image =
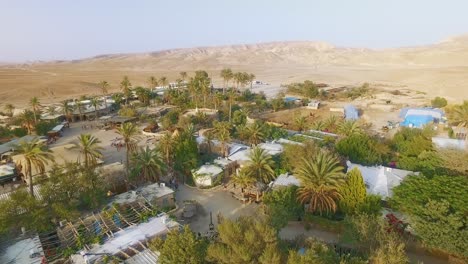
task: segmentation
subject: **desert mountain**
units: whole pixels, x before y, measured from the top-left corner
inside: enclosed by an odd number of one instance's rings
[[[234,70],[252,72],[260,79],[274,85],[307,79],[338,85],[351,85],[366,82],[379,86],[394,88],[407,88],[422,91],[430,94],[446,96],[454,100],[468,99],[468,36],[462,36],[425,46],[375,50],[371,49],[338,47],[322,42],[280,42],[214,47],[205,47],[168,50],[148,53],[103,55],[79,60],[42,62],[17,65],[4,65],[0,67],[0,95],[3,100],[20,103],[35,95],[47,100],[55,100],[80,94],[98,94],[96,83],[104,79],[110,82],[114,90],[118,90],[118,84],[123,75],[128,75],[134,85],[146,85],[146,81],[149,76],[166,76],[171,80],[176,80],[180,71],[190,72],[201,69],[208,70],[216,82],[220,83],[219,70],[225,67],[230,67]]]

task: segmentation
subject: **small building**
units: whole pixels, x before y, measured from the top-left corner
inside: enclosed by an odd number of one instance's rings
[[[44,257],[44,253],[39,236],[36,235],[31,237],[20,240],[13,241],[7,241],[8,245],[1,245],[6,247],[0,247],[0,263],[43,263]]]
[[[156,183],[147,186],[141,187],[135,190],[127,192],[114,196],[112,203],[121,204],[127,204],[137,202],[148,202],[157,208],[171,208],[175,207],[174,191],[163,183]]]
[[[319,109],[320,105],[320,102],[315,100],[313,101],[312,101],[307,104],[307,108],[310,109],[316,110]]]
[[[355,120],[359,119],[359,110],[354,106],[349,104],[344,107],[344,115],[346,120]]]
[[[199,187],[209,187],[215,185],[217,181],[221,179],[223,171],[224,170],[220,167],[216,165],[212,164],[207,164],[202,166],[197,170],[193,170],[192,173],[195,184]]]
[[[300,186],[300,181],[294,176],[287,173],[286,173],[278,176],[271,184],[271,186],[273,189],[278,188],[292,186]]]
[[[392,190],[394,187],[399,186],[402,181],[409,175],[418,175],[420,172],[415,172],[381,166],[365,166],[357,164],[354,164],[349,161],[347,161],[348,172],[354,168],[358,168],[361,173],[366,186],[367,192],[371,194],[380,195],[382,198],[382,200],[386,200],[393,195]]]
[[[430,123],[439,123],[444,122],[445,114],[441,109],[429,108],[403,108],[400,112],[400,118],[404,119],[400,124],[401,126],[415,128],[421,128]]]
[[[284,150],[283,145],[282,145],[279,143],[272,141],[274,142],[267,142],[258,144],[257,146],[262,149],[268,154],[273,156],[282,153]]]
[[[163,214],[149,219],[148,221],[130,225],[115,232],[106,231],[113,234],[110,236],[106,235],[103,243],[90,245],[70,257],[72,263],[103,263],[104,256],[115,256],[121,261],[118,263],[146,263],[151,264],[158,263],[159,254],[154,254],[142,246],[153,238],[167,235],[172,230],[180,229],[180,225],[176,222],[170,219],[169,215]],[[94,228],[101,225],[101,222],[97,221],[94,223],[100,223],[93,226]],[[107,228],[103,225],[106,230]]]

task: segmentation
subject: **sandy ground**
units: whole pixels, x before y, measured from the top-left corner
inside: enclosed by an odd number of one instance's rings
[[[126,74],[134,86],[147,85],[149,76],[166,76],[170,82],[180,78],[179,71],[185,71],[191,76],[195,70],[206,70],[212,78],[216,86],[222,86],[222,81],[219,75],[221,68],[229,67],[236,71],[243,71],[254,73],[257,79],[271,84],[262,88],[268,93],[276,93],[280,85],[309,79],[314,81],[327,83],[335,87],[346,85],[357,85],[367,82],[379,88],[396,89],[408,89],[425,92],[430,98],[437,95],[446,97],[457,102],[468,98],[468,35],[440,43],[426,46],[379,50],[335,47],[327,43],[307,42],[282,42],[245,45],[200,48],[180,49],[149,53],[107,55],[79,60],[46,62],[18,65],[6,65],[0,67],[0,104],[11,103],[24,106],[32,96],[38,96],[44,102],[56,101],[85,94],[91,95],[100,93],[97,83],[103,80],[110,82],[112,92],[119,91],[119,83]]]
[[[250,216],[256,214],[259,206],[254,203],[252,204],[244,204],[232,197],[230,193],[222,189],[210,190],[201,190],[194,188],[190,188],[184,185],[180,185],[179,189],[176,193],[176,199],[178,206],[182,209],[184,200],[196,200],[200,206],[197,216],[190,220],[181,223],[184,224],[188,224],[194,232],[204,234],[209,230],[210,218],[210,212],[212,212],[213,218],[213,223],[216,227],[217,223],[218,225],[217,216],[219,212],[223,217],[234,220],[240,216]]]

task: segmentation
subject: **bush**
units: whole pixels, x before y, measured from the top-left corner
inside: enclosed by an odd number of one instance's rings
[[[432,107],[437,108],[441,108],[446,106],[447,104],[447,100],[445,98],[441,97],[435,97],[431,102]]]
[[[37,135],[42,136],[47,135],[47,131],[48,132],[58,124],[56,122],[40,121],[36,124],[35,128]]]
[[[13,135],[17,137],[22,137],[26,135],[27,135],[27,129],[23,128],[16,128],[12,130]]]
[[[375,139],[367,135],[363,134],[355,134],[341,140],[336,144],[336,149],[339,154],[343,156],[348,157],[351,162],[360,164],[365,165],[379,165],[387,162],[389,158],[390,154],[390,149],[384,144],[379,142]]]
[[[390,201],[391,205],[409,215],[411,220],[411,224],[418,236],[422,239],[423,243],[431,247],[437,248],[461,256],[468,256],[468,230],[466,226],[466,208],[468,208],[468,179],[464,176],[442,176],[436,175],[430,178],[425,176],[415,176],[408,176],[401,184],[393,189],[393,197]]]

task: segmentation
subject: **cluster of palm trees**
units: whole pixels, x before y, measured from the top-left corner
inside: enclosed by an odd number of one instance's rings
[[[223,93],[225,93],[226,89],[229,85],[229,81],[233,80],[233,84],[235,84],[236,90],[239,90],[239,86],[243,87],[248,84],[250,83],[250,88],[252,88],[253,82],[254,81],[256,76],[254,74],[245,72],[234,72],[229,68],[225,68],[220,71],[220,76],[223,80]]]
[[[346,175],[338,159],[330,153],[325,151],[319,151],[312,156],[303,158],[295,170],[295,174],[301,184],[298,190],[298,201],[305,205],[307,204],[309,211],[320,213],[330,213],[336,211],[338,202],[341,198],[340,189],[346,181]],[[268,184],[276,178],[274,169],[275,163],[271,155],[261,148],[256,146],[251,149],[248,162],[242,168],[237,175],[233,176],[232,182],[241,187],[243,193],[245,188],[251,187],[257,189],[257,200],[259,195],[259,189],[258,184]]]

